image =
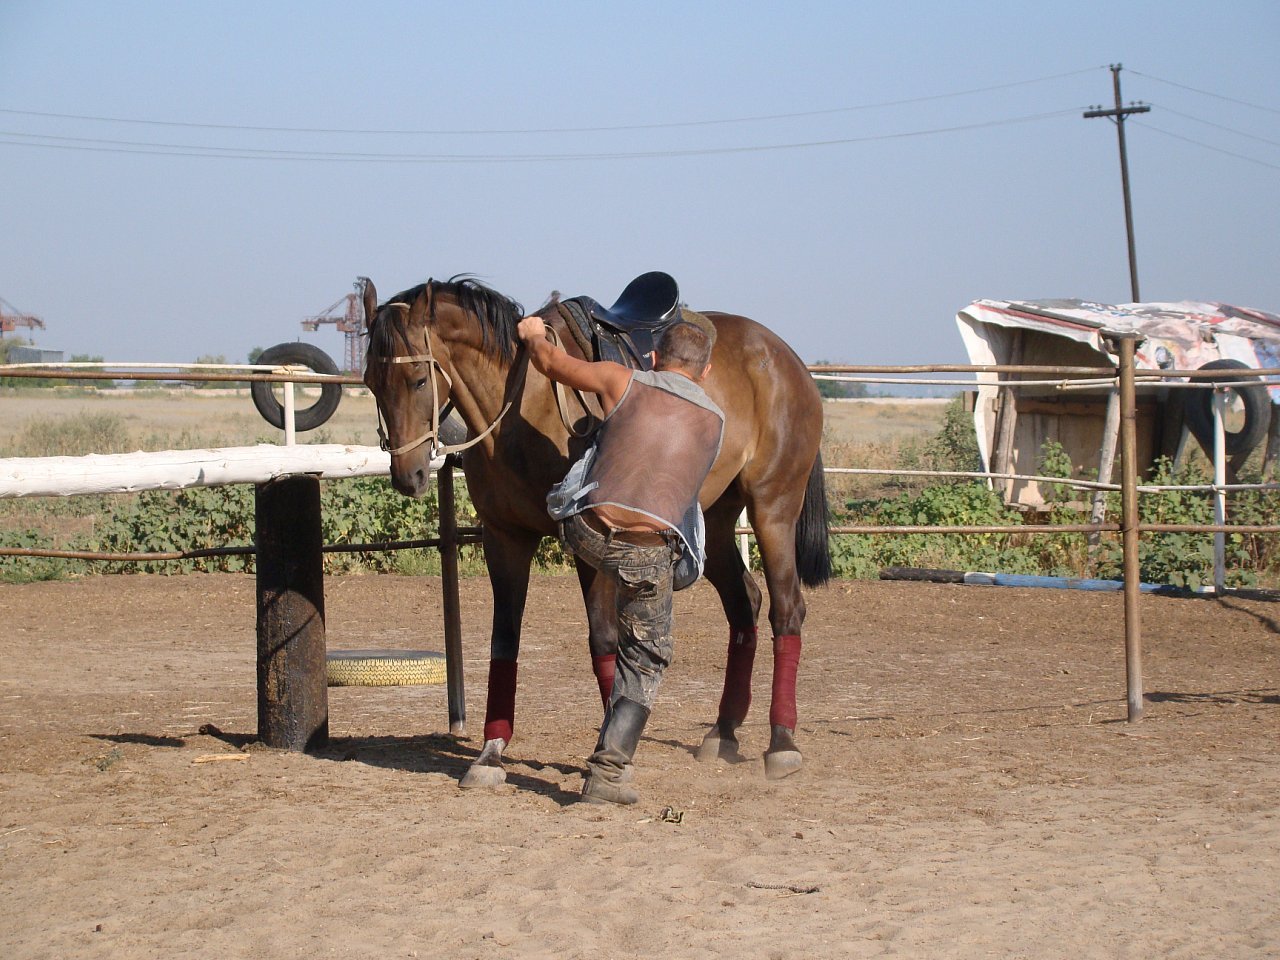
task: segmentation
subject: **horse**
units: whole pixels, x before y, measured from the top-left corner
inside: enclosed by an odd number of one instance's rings
[[[462,468],[480,524],[493,601],[484,745],[460,782],[463,787],[497,786],[506,780],[502,754],[513,736],[518,653],[532,560],[543,538],[557,534],[545,497],[587,447],[588,410],[571,420],[552,383],[534,369],[515,332],[524,307],[471,277],[462,274],[447,281],[431,280],[397,294],[380,306],[373,282],[362,282],[368,341],[364,381],[376,399],[382,443],[391,454],[391,479],[396,491],[415,498],[428,489],[431,458],[440,451],[462,450]],[[783,340],[760,323],[736,314],[707,312],[716,332],[711,371],[702,386],[726,415],[721,451],[699,494],[706,528],[706,577],[718,593],[730,630],[724,686],[717,716],[697,750],[699,760],[742,760],[736,731],[747,717],[762,595],[736,546],[736,523],[744,507],[758,543],[768,595],[774,657],[769,746],[764,755],[765,777],[778,780],[800,770],[804,762],[796,740],[796,680],[806,606],[800,586],[817,587],[830,580],[829,518],[820,445],[823,415],[820,394],[804,363]],[[612,584],[580,560],[576,566],[586,610],[588,647],[603,703],[607,706],[618,639]],[[553,298],[538,312],[570,353],[582,356]],[[452,446],[441,444],[441,417],[446,405],[457,411],[467,427],[468,442]]]

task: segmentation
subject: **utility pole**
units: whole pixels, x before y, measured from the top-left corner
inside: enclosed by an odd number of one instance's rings
[[[1132,302],[1141,302],[1139,292],[1127,157],[1124,122],[1130,114],[1150,112],[1150,106],[1142,103],[1132,103],[1127,107],[1122,106],[1120,79],[1121,64],[1113,64],[1109,67],[1113,75],[1115,109],[1092,108],[1083,114],[1083,118],[1107,117],[1113,119],[1117,127],[1127,238]]]

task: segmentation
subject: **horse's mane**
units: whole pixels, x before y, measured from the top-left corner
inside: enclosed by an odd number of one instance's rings
[[[429,303],[429,322],[434,323],[438,301],[441,296],[452,297],[461,309],[475,316],[479,323],[483,352],[510,362],[514,360],[517,340],[516,326],[525,313],[522,305],[467,275],[456,275],[445,281],[431,280],[395,295],[386,302],[411,305],[421,296],[426,295]],[[395,310],[379,314],[379,321],[370,326],[369,355],[393,356],[396,348],[396,338],[407,341],[407,311]]]

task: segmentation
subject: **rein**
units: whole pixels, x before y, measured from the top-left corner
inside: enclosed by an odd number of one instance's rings
[[[562,424],[570,435],[575,438],[585,437],[598,427],[602,419],[589,405],[583,393],[576,388],[569,388],[586,417],[589,424],[580,431],[573,428],[567,405],[565,386],[558,381],[552,381],[558,411]],[[563,348],[563,343],[553,328],[547,325],[545,336],[552,344]]]
[[[436,376],[437,371],[451,389],[454,382],[433,354],[430,328],[424,324],[426,354],[368,357],[369,361],[392,364],[405,363],[425,363],[429,369],[432,388],[432,415],[430,428],[417,438],[398,447],[391,446],[384,424],[380,402],[377,406],[379,448],[393,456],[399,456],[427,442],[431,441],[431,458],[461,451],[475,445],[492,433],[510,409],[523,388],[528,366],[528,352],[522,349],[516,379],[512,384],[501,410],[491,424],[482,432],[470,440],[457,444],[440,444],[439,437],[442,410],[448,407],[447,402],[443,408],[439,401],[439,392]],[[387,306],[408,311],[408,304],[394,303]]]

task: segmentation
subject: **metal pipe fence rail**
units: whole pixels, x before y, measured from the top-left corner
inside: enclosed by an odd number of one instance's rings
[[[1278,525],[1225,524],[1221,515],[1213,525],[1140,523],[1137,508],[1137,494],[1168,488],[1138,484],[1136,458],[1136,385],[1178,380],[1221,379],[1221,371],[1135,371],[1134,362],[1137,335],[1119,334],[1112,336],[1120,360],[1114,371],[1099,367],[1010,364],[859,365],[823,364],[808,367],[815,377],[858,380],[865,382],[930,382],[915,380],[870,379],[876,375],[938,373],[1038,375],[1056,378],[1048,381],[1009,380],[985,381],[932,381],[965,386],[1002,386],[1012,389],[1034,385],[1112,387],[1118,400],[1122,482],[1116,484],[995,472],[874,471],[830,467],[830,472],[874,472],[920,475],[974,476],[989,479],[1023,478],[1101,491],[1120,491],[1122,501],[1121,522],[966,526],[897,525],[832,527],[830,533],[846,535],[897,534],[1030,534],[1119,532],[1122,536],[1127,713],[1130,723],[1142,719],[1142,662],[1138,546],[1141,533],[1202,532],[1223,536],[1228,533],[1278,533]],[[357,377],[277,372],[221,373],[202,371],[180,375],[135,369],[130,373],[113,373],[127,365],[110,363],[92,371],[0,366],[0,377],[212,381],[360,384]],[[314,709],[306,707],[307,696],[299,696],[299,703],[286,708],[276,724],[283,745],[302,750],[320,734]],[[438,544],[453,574],[454,596],[446,599],[446,620],[457,617],[456,579],[457,547],[474,529],[444,531],[445,485],[452,515],[452,470],[438,475],[449,482],[441,485],[442,536],[434,541],[406,541],[404,546]],[[466,710],[461,703],[461,660],[460,654],[450,658],[450,724],[460,730]],[[322,605],[322,587],[305,584],[297,587],[285,584],[281,590],[301,599],[302,620],[314,620],[316,592]],[[263,672],[263,590],[260,585],[260,725],[272,722],[261,702],[261,692],[274,677]],[[1212,485],[1176,489],[1210,489],[1221,499],[1228,489],[1278,489],[1280,484],[1228,485],[1218,476]],[[1222,402],[1214,402],[1217,443],[1215,462],[1222,460]],[[285,617],[283,637],[301,629],[295,618]],[[1280,377],[1280,368],[1250,371],[1252,377]],[[217,554],[205,550],[180,552],[174,559]],[[459,701],[456,715],[452,685],[455,672],[458,676]],[[1220,396],[1232,381],[1207,384]],[[317,543],[313,549],[316,559],[324,549],[358,549],[354,547],[326,547]],[[315,669],[313,664],[301,671],[314,686]],[[273,527],[269,516],[265,523],[260,510],[259,527]],[[291,661],[305,664],[308,655],[298,654]],[[277,657],[276,667],[288,666],[288,660]],[[213,548],[209,550],[249,551],[243,548]],[[320,565],[310,564],[313,580]],[[44,555],[39,551],[23,552],[15,555]],[[190,366],[172,365],[168,368],[190,370]],[[314,641],[310,641],[310,657],[314,659]]]

